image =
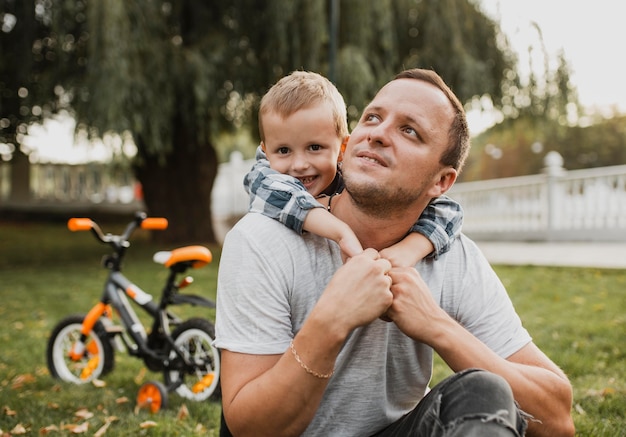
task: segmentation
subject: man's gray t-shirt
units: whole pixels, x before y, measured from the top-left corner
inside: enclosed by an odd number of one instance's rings
[[[215,344],[218,348],[246,354],[281,354],[286,351],[336,270],[342,265],[340,249],[334,242],[309,233],[300,236],[279,223],[260,214],[251,213],[246,215],[228,234],[224,243],[219,269]],[[424,395],[431,377],[433,353],[431,348],[408,338],[392,323],[377,320],[369,325],[355,330],[346,341],[335,363],[335,373],[330,381],[317,413],[304,436],[361,436],[376,433],[411,410]],[[523,327],[503,286],[481,253],[472,241],[462,235],[452,245],[450,250],[435,260],[426,258],[415,267],[428,285],[435,300],[451,316],[499,355],[506,358],[531,341],[529,334]]]

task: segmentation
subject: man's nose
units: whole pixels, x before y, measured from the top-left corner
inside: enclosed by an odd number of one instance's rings
[[[389,134],[389,123],[382,122],[372,127],[368,133],[368,142],[376,144],[383,146],[387,145]]]

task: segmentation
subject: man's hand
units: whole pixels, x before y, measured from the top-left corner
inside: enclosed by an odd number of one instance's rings
[[[388,275],[392,278],[392,285],[390,289],[393,295],[393,302],[386,313],[386,317],[397,324],[400,330],[410,337],[417,341],[427,344],[431,343],[433,336],[437,334],[437,321],[449,317],[432,297],[431,293],[427,285],[417,271],[410,267],[392,268]]]
[[[379,253],[373,249],[367,249],[361,253],[349,259],[334,275],[313,311],[317,317],[324,317],[337,329],[342,329],[341,333],[346,336],[355,328],[368,324],[386,312],[392,302],[393,296],[390,290],[392,280],[387,274],[391,268],[389,261],[380,257]]]

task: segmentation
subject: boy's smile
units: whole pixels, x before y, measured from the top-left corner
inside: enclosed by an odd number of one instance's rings
[[[319,195],[334,180],[337,169],[337,162],[342,141],[335,126],[330,105],[326,104],[318,104],[309,108],[301,109],[290,115],[283,117],[273,111],[263,115],[263,122],[265,133],[264,149],[271,168],[279,172],[297,178],[313,196]]]

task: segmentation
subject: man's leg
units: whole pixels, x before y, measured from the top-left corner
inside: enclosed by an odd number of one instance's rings
[[[415,436],[426,436],[430,437],[441,436],[451,437],[494,436],[523,436],[526,428],[526,422],[516,405],[510,387],[502,377],[475,368],[452,375],[433,388],[414,410],[376,435],[376,437]]]

